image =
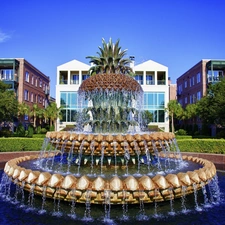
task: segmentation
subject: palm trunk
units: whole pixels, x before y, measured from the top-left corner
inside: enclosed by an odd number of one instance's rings
[[[174,133],[174,123],[173,112],[171,116],[171,121],[172,133]]]

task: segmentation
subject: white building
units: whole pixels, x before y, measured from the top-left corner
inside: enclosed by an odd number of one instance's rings
[[[153,115],[153,122],[151,122],[151,125],[156,125],[160,128],[168,132],[169,130],[169,119],[165,109],[169,100],[168,70],[168,67],[158,63],[151,60],[145,62],[137,65],[131,65],[136,75],[135,78],[139,83],[142,87],[144,92],[144,110],[149,110]],[[63,116],[62,120],[57,122],[57,131],[58,131],[66,127],[66,125],[75,125],[74,115],[78,106],[78,95],[77,93],[80,85],[83,81],[89,77],[88,72],[90,65],[81,62],[76,60],[71,61],[57,67],[57,73],[56,96],[56,102],[58,107],[62,106],[63,108],[62,112]]]

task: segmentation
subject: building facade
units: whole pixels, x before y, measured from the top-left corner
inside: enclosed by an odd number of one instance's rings
[[[203,59],[187,71],[177,79],[177,99],[178,101],[182,106],[184,109],[188,104],[192,104],[195,103],[203,97],[206,93],[208,84],[213,83],[219,82],[221,78],[225,77],[225,60],[209,60]]]
[[[225,60],[223,60],[203,59],[187,71],[177,79],[177,99],[178,101],[182,106],[184,108],[189,104],[194,104],[204,96],[206,95],[208,85],[213,84],[220,81],[225,75]],[[202,124],[200,119],[198,118],[197,117],[196,124],[197,124],[199,129],[201,129]],[[216,128],[213,126],[211,126],[211,135],[215,137]]]
[[[24,102],[32,108],[32,106],[34,103],[38,105],[39,108],[46,108],[49,103],[50,95],[49,97],[50,91],[50,78],[44,74],[26,60],[23,58],[0,58],[0,80],[5,83],[10,85],[10,89],[14,91],[19,103]],[[26,123],[30,119],[25,115],[24,122]]]
[[[139,83],[142,87],[144,92],[143,109],[148,110],[153,114],[153,120],[152,125],[156,125],[160,128],[166,131],[169,131],[169,121],[167,113],[165,111],[166,106],[169,100],[168,72],[168,68],[165,66],[151,60],[135,66],[134,61],[131,65],[136,75],[135,78]],[[62,107],[62,119],[57,122],[57,129],[58,131],[65,128],[67,125],[71,125],[75,124],[75,115],[80,106],[79,102],[78,93],[77,93],[80,85],[83,81],[89,77],[88,72],[90,67],[91,66],[76,60],[71,61],[57,67],[57,73],[56,96],[56,102],[58,107]]]

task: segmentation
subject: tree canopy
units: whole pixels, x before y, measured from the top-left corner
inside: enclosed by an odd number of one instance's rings
[[[212,84],[208,87],[206,96],[197,102],[197,113],[203,122],[207,124],[213,124],[218,125],[224,127],[225,125],[225,79],[223,79],[219,82],[214,84]]]
[[[171,125],[173,134],[174,132],[174,118],[178,118],[177,119],[181,118],[183,114],[183,110],[181,105],[176,101],[178,100],[170,100],[167,105],[166,111],[167,111],[171,119]]]
[[[4,82],[0,81],[0,100],[1,98],[0,105],[0,122],[7,121],[13,121],[14,118],[17,117],[18,109],[18,102],[15,95],[13,91],[9,90],[9,85],[5,84]]]
[[[88,56],[85,58],[90,59],[90,63],[94,64],[92,65],[89,71],[90,75],[92,75],[100,73],[119,73],[133,75],[132,70],[130,66],[131,60],[123,57],[126,55],[127,50],[121,50],[121,48],[119,45],[119,38],[115,44],[113,43],[111,38],[109,39],[109,43],[105,43],[104,37],[102,40],[102,47],[98,47],[100,51],[101,52],[97,52],[98,56]]]

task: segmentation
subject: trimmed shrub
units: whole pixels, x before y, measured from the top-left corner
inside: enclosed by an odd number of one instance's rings
[[[223,130],[219,132],[216,134],[217,139],[218,138],[225,138],[225,131]]]
[[[41,128],[41,132],[39,133],[43,134],[46,134],[47,131],[46,128]]]
[[[36,133],[39,134],[41,133],[41,126],[38,126],[36,130]]]
[[[34,133],[33,138],[41,138],[43,140],[46,136],[46,134],[35,134]]]
[[[179,129],[176,133],[176,135],[187,135],[187,132],[183,129]]]
[[[27,137],[32,138],[33,137],[34,129],[32,125],[30,124],[28,127],[28,131],[27,129],[28,133],[27,131]]]
[[[50,125],[49,131],[55,131],[55,128],[53,124],[51,127]]]
[[[23,123],[19,123],[18,127],[16,129],[16,136],[20,137],[24,137],[25,135],[25,130],[23,125],[21,124]]]
[[[2,128],[2,130],[0,130],[0,137],[11,137],[12,136],[12,132],[8,129],[6,128]]]
[[[0,152],[5,152],[22,151],[40,151],[42,147],[43,141],[43,139],[37,138],[1,138],[0,143]]]
[[[192,139],[192,136],[190,135],[177,135],[176,133],[176,139]]]
[[[182,139],[178,139],[177,141],[179,148],[181,152],[191,152],[206,153],[225,154],[225,140],[221,139],[187,139],[189,140]]]

